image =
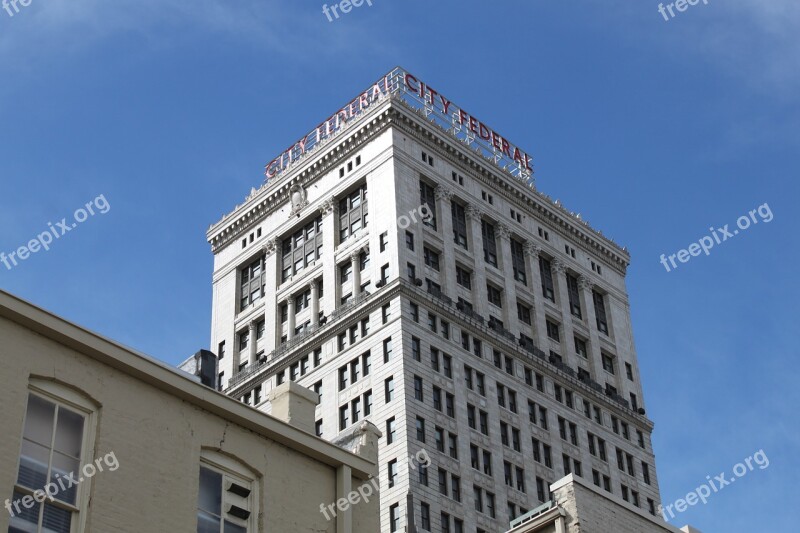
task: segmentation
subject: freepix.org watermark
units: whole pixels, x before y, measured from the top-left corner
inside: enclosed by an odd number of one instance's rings
[[[87,463],[78,472],[83,475],[76,480],[74,471],[63,476],[56,474],[52,481],[40,489],[34,490],[32,494],[13,501],[6,499],[4,505],[12,518],[22,513],[21,507],[27,510],[33,508],[36,503],[41,503],[48,498],[52,503],[61,491],[66,491],[93,477],[99,472],[103,472],[103,462],[111,472],[116,471],[120,466],[114,452],[109,452],[103,457],[96,459],[94,463]]]
[[[683,12],[687,10],[689,6],[694,6],[699,4],[701,0],[676,0],[675,2],[669,3],[665,7],[663,3],[659,3],[658,9],[659,13],[663,16],[665,21],[668,21],[677,16],[673,8],[679,12]],[[702,0],[703,4],[708,5],[708,0]],[[669,12],[669,17],[667,16],[667,12]]]
[[[91,216],[98,214],[106,214],[110,209],[110,205],[103,194],[84,205],[86,206],[77,209],[73,214],[73,222],[68,222],[66,217],[55,224],[47,222],[48,230],[41,233],[24,245],[7,254],[0,251],[0,261],[9,270],[18,265],[18,261],[23,261],[41,250],[49,251],[51,244],[68,232],[76,228],[79,223],[83,223]]]
[[[762,448],[752,456],[747,458],[742,462],[736,464],[733,468],[733,472],[734,476],[727,478],[724,472],[716,476],[712,479],[710,475],[706,477],[707,482],[687,494],[685,498],[679,499],[672,504],[665,506],[659,506],[659,511],[667,521],[677,515],[672,510],[673,506],[677,512],[681,513],[687,510],[689,506],[693,506],[700,502],[706,504],[711,495],[718,492],[745,475],[749,472],[754,470],[754,462],[761,470],[765,469],[770,465],[769,460]],[[668,519],[667,512],[670,514]]]
[[[20,6],[25,7],[31,6],[32,0],[2,0],[2,6],[4,10],[8,13],[9,17],[13,17],[17,12],[18,14],[20,10]]]
[[[740,230],[745,230],[759,222],[756,213],[764,223],[770,223],[773,219],[773,213],[766,202],[756,209],[750,210],[747,215],[743,215],[738,218],[736,222],[738,229],[730,230],[729,228],[730,224],[726,224],[721,228],[710,227],[711,235],[702,237],[698,242],[690,244],[688,247],[668,256],[665,254],[660,255],[660,262],[665,268],[668,273],[679,266],[676,262],[676,258],[681,263],[686,263],[693,257],[699,256],[701,252],[708,256],[712,248],[739,234]]]
[[[342,14],[347,14],[351,11],[353,7],[361,7],[365,3],[370,7],[372,7],[372,0],[341,0],[341,1],[330,6],[326,4],[323,5],[323,14],[327,17],[329,22],[333,22],[335,19],[339,19],[340,15],[337,11],[341,11]],[[332,12],[333,18],[331,15]]]
[[[378,492],[380,481],[376,478],[370,476],[370,481],[364,483],[356,490],[351,491],[346,497],[339,498],[336,502],[328,505],[321,503],[320,510],[326,520],[330,521],[337,516],[336,510],[344,512],[352,506],[362,502],[369,503],[371,497]],[[427,469],[431,463],[431,459],[426,450],[419,450],[414,456],[409,456],[408,461],[410,470]]]

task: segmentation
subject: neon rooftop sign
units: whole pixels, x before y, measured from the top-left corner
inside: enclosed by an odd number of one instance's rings
[[[356,98],[320,124],[265,166],[266,182],[273,180],[306,155],[336,136],[351,122],[359,117],[372,106],[388,97],[399,99],[459,140],[519,179],[528,182],[533,173],[531,157],[517,146],[435,90],[402,68],[397,67],[360,94]]]

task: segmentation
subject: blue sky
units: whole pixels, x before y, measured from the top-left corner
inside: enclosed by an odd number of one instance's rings
[[[797,484],[791,475],[799,470],[797,333],[799,291],[796,275],[800,107],[800,6],[791,0],[710,0],[664,21],[655,1],[585,0],[578,2],[376,0],[329,23],[317,1],[194,0],[35,0],[12,17],[0,10],[0,249],[9,253],[102,193],[111,206],[10,271],[0,264],[0,287],[61,315],[173,364],[209,343],[212,259],[204,231],[262,182],[263,165],[396,64],[403,66],[533,155],[538,187],[631,250],[633,260],[628,277],[634,329],[649,415],[656,423],[654,440],[663,499],[668,504],[762,448],[771,466],[754,471],[672,522],[691,523],[706,533],[796,529]],[[658,256],[673,253],[766,202],[775,215],[667,274]]]

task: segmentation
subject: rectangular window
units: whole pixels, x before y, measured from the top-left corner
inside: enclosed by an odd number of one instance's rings
[[[525,324],[532,325],[531,311],[530,307],[518,301],[517,306],[518,319]]]
[[[512,238],[510,239],[511,251],[511,256],[514,276],[515,280],[527,285],[526,269],[525,265],[524,250],[523,244]]]
[[[425,265],[437,271],[440,271],[439,254],[426,246],[423,250],[424,254],[424,259]]]
[[[391,402],[394,398],[394,382],[393,377],[390,377],[385,380],[385,403]]]
[[[612,374],[615,374],[614,358],[606,353],[602,353],[602,365],[604,370]]]
[[[502,295],[501,297],[502,290],[488,283],[487,284],[487,297],[489,302],[494,305],[498,307],[502,308]]]
[[[399,515],[400,513],[399,508],[399,504],[394,504],[389,507],[390,521],[390,532],[394,533],[399,531],[399,523],[400,519]]]
[[[397,463],[397,459],[392,459],[394,460],[389,461],[387,471],[388,469],[388,488],[394,487],[397,477],[398,472]]]
[[[341,199],[339,201],[339,234],[340,242],[343,242],[352,235],[368,225],[368,206],[367,185],[364,184]]]
[[[593,291],[593,295],[596,318],[597,326],[598,330],[603,334],[608,335],[608,329],[605,306],[604,300],[604,296],[597,291]]]
[[[559,325],[556,323],[548,319],[547,321],[546,319],[547,336],[556,341],[560,342]]]
[[[445,450],[444,435],[444,431],[440,426],[435,426],[434,431],[436,450],[443,453]]]
[[[416,439],[420,442],[425,443],[425,420],[420,417],[416,417]]]
[[[264,276],[266,256],[262,256],[241,269],[240,274],[240,310],[244,309],[250,305],[255,303],[263,297],[265,288],[265,278]]]
[[[456,266],[456,280],[458,284],[467,289],[471,289],[471,272],[457,265]]]
[[[574,342],[576,354],[584,358],[588,358],[588,354],[586,342],[576,336],[574,338]]]
[[[582,318],[582,313],[579,294],[578,279],[574,276],[568,273],[567,272],[566,276],[569,299],[571,313],[578,318]]]
[[[388,238],[388,232],[385,232],[380,235],[379,240],[379,250],[380,252],[384,252],[386,250]]]
[[[539,265],[541,277],[542,289],[543,296],[555,303],[554,289],[552,275],[552,270],[550,261],[541,256],[539,259]]]
[[[447,354],[443,354],[443,371],[444,375],[448,378],[452,378],[452,357]]]
[[[320,215],[311,222],[284,239],[281,246],[282,254],[282,281],[285,281],[312,265],[320,258],[323,244],[322,228],[322,219]]]
[[[420,181],[420,197],[421,205],[426,205],[431,216],[423,220],[424,224],[436,230],[437,229],[436,214],[436,205],[434,188],[423,181]]]
[[[483,434],[488,436],[489,432],[488,425],[488,414],[484,411],[479,411],[479,416],[480,432]]]
[[[451,474],[451,496],[453,500],[457,502],[461,502],[460,479],[458,476]],[[456,533],[462,533],[458,525],[462,522],[457,519],[456,524]]]
[[[414,236],[413,232],[407,231],[405,233],[405,238],[406,246],[410,251],[414,251],[415,247]]]
[[[446,496],[448,493],[448,478],[447,471],[439,467],[438,472],[438,476],[439,492]]]
[[[455,400],[454,395],[446,392],[445,401],[445,411],[446,415],[452,418],[455,418],[454,408]]]
[[[428,472],[427,468],[420,468],[418,472],[418,481],[420,485],[428,487]]]
[[[412,263],[406,263],[406,274],[411,281],[413,281],[417,279],[417,267]]]
[[[497,256],[497,247],[494,226],[483,219],[481,225],[484,259],[487,263],[495,267],[498,267]]]
[[[420,339],[412,336],[411,342],[412,358],[416,361],[421,361],[421,348]]]
[[[384,363],[388,363],[392,356],[393,351],[392,342],[392,338],[391,337],[384,339],[383,345]]]
[[[419,401],[424,401],[423,382],[422,378],[418,376],[414,376],[414,387],[415,399]]]
[[[395,438],[396,426],[396,421],[394,416],[386,421],[386,433],[387,445],[393,443]]]
[[[434,386],[432,390],[433,400],[433,407],[438,411],[442,411],[442,390],[438,387]]]
[[[455,201],[451,202],[452,219],[454,238],[454,242],[465,249],[468,249],[467,238],[467,232],[466,211],[464,206]]]
[[[430,523],[430,505],[422,501],[420,511],[421,509],[421,526],[422,530],[426,531],[430,531],[431,524]],[[427,470],[423,469],[421,470]]]

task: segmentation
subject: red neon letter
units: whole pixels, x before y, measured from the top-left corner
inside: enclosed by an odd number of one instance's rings
[[[415,88],[413,86],[411,82],[417,83],[418,81],[414,76],[408,73],[406,73],[405,78],[405,83],[408,88],[412,89],[413,92],[419,92],[419,87]]]

